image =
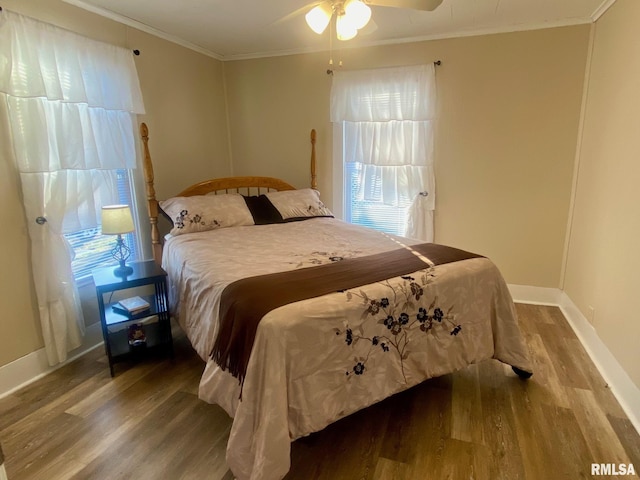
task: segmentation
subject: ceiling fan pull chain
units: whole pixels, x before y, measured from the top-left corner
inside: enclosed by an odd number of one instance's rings
[[[329,67],[327,70],[327,74],[332,76],[333,72],[333,60],[332,56],[333,52],[333,25],[331,20],[330,19],[329,26]],[[332,14],[332,18],[334,17]]]

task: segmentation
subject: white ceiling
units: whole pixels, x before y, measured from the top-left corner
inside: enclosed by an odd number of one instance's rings
[[[329,29],[320,36],[311,31],[305,23],[304,16],[309,0],[63,0],[69,3],[162,37],[219,59],[227,60],[329,50]],[[372,6],[372,18],[378,28],[367,33],[368,26],[354,39],[347,42],[339,42],[341,47],[363,46],[369,45],[544,28],[593,22],[616,0],[445,0],[436,10],[429,12],[387,7]],[[298,10],[298,15],[288,15]],[[333,49],[338,46],[335,38]]]

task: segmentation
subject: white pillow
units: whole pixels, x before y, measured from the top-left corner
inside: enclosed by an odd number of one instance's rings
[[[290,190],[275,192],[269,192],[265,194],[266,196],[276,208],[285,220],[300,218],[323,216],[333,216],[332,212],[321,202],[319,191],[309,188],[308,189]]]
[[[173,227],[170,232],[172,236],[233,226],[254,225],[254,220],[241,194],[223,194],[221,195],[202,195],[186,197],[176,197],[159,202],[160,208],[169,216],[173,223]]]

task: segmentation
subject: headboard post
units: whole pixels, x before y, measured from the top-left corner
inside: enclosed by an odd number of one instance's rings
[[[147,125],[141,122],[140,129],[140,134],[143,142],[144,154],[143,167],[148,210],[150,222],[153,257],[157,264],[161,264],[162,250],[158,226],[158,202],[156,199],[154,184],[154,175],[152,162],[148,145],[149,134]]]
[[[316,151],[315,147],[316,143],[316,130],[312,129],[310,134],[310,138],[312,147],[311,150],[311,189],[317,189],[316,172]]]

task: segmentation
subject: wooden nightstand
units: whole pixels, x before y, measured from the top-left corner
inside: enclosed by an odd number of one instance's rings
[[[154,353],[164,353],[173,358],[173,348],[166,282],[167,273],[153,261],[149,261],[127,264],[134,270],[131,274],[124,278],[113,275],[115,266],[100,268],[92,271],[97,297],[101,324],[111,376],[114,377],[114,364],[121,361],[131,360]],[[126,297],[139,296],[150,304],[150,309],[145,312],[131,316],[114,312],[112,308],[118,300],[111,301],[114,292],[119,290],[140,288],[149,285],[154,285],[154,292],[150,294],[127,293]],[[143,344],[134,346],[130,345],[129,338],[129,325],[142,322],[146,340]],[[105,294],[110,294],[105,303]],[[142,321],[152,320],[148,324]]]

